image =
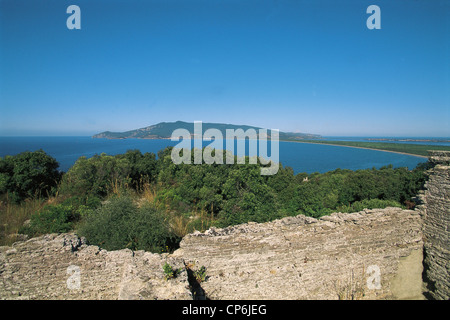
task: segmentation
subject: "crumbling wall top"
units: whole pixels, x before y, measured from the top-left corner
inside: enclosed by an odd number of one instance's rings
[[[433,150],[429,150],[428,153],[429,162],[433,164],[434,165],[441,164],[439,165],[449,166],[450,164],[450,151],[443,151]]]

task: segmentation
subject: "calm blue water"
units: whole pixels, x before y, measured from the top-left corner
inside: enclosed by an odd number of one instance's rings
[[[293,168],[295,173],[305,172],[309,173],[316,172],[322,173],[340,168],[353,170],[370,168],[374,167],[378,168],[391,164],[395,167],[407,167],[412,170],[417,164],[427,161],[423,158],[400,154],[378,151],[345,147],[303,143],[287,142],[280,141],[280,160],[282,164]],[[156,153],[167,146],[174,146],[179,143],[167,140],[125,139],[118,140],[100,139],[94,139],[90,137],[0,137],[0,156],[14,155],[24,151],[33,151],[41,149],[53,157],[59,162],[61,170],[67,171],[80,156],[92,157],[96,154],[105,153],[112,155],[123,153],[131,149],[139,149],[142,153],[149,152]],[[207,146],[210,142],[204,142],[203,146]]]

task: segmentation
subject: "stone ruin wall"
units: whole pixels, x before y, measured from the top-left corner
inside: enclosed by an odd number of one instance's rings
[[[213,228],[204,233],[190,234],[182,240],[180,249],[173,254],[199,266],[203,265],[207,268],[209,279],[201,285],[207,297],[211,299],[383,299],[393,299],[422,298],[422,245],[421,218],[416,211],[388,208],[382,210],[378,209],[349,214],[337,213],[324,217],[319,220],[302,216],[287,218],[264,224],[249,223],[217,230]],[[378,269],[381,283],[378,289],[374,281]]]
[[[183,260],[142,251],[132,251],[128,249],[113,251],[101,250],[98,246],[87,245],[84,239],[72,234],[51,234],[16,243],[11,247],[0,247],[0,299],[78,299],[95,300],[134,299],[191,299],[191,295]],[[183,270],[177,278],[169,281],[165,281],[162,266],[166,261],[175,267]]]
[[[16,243],[9,247],[0,247],[0,299],[194,299],[190,289],[188,273],[184,266],[188,265],[194,270],[202,266],[207,268],[207,281],[201,283],[201,291],[209,299],[422,299],[424,286],[422,275],[426,275],[429,298],[449,299],[448,254],[449,167],[439,163],[431,172],[423,198],[424,204],[419,210],[404,210],[397,208],[377,209],[348,214],[337,213],[317,219],[303,216],[289,217],[263,224],[249,223],[222,229],[210,229],[204,233],[195,232],[184,237],[178,250],[171,254],[154,254],[142,251],[120,250],[110,252],[89,244],[74,234],[47,235]],[[177,278],[165,281],[162,267],[165,261],[182,271]],[[69,289],[74,265],[79,272],[79,287]]]
[[[430,161],[434,166],[429,173],[429,178],[425,186],[425,192],[422,198],[424,205],[422,206],[424,226],[423,228],[424,244],[424,264],[425,270],[424,275],[424,279],[427,285],[427,291],[431,298],[436,299],[442,299],[446,300],[450,299],[450,152],[441,152],[430,152]]]
[[[181,243],[181,247],[171,255],[128,250],[108,251],[87,244],[74,234],[47,235],[16,243],[11,247],[0,247],[0,297],[6,299],[192,299],[186,269],[175,279],[165,281],[162,265],[166,262],[179,269],[190,263],[194,270],[203,265],[207,267],[208,280],[201,284],[207,298],[214,299],[372,299],[413,298],[421,295],[421,277],[422,245],[421,218],[416,211],[387,208],[348,214],[337,213],[319,220],[303,216],[291,217],[263,224],[250,223],[222,229],[211,229],[204,233],[196,233],[186,236]],[[367,290],[367,280],[372,274],[368,268],[375,265],[380,271],[381,289]],[[71,265],[80,269],[80,287],[75,289],[67,287],[72,273],[67,270]],[[405,283],[411,288],[405,292]],[[409,264],[415,268],[404,268]]]

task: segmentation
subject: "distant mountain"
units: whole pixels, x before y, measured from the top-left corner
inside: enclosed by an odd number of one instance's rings
[[[177,129],[187,129],[192,135],[194,132],[194,123],[190,123],[181,121],[175,122],[163,122],[150,126],[134,130],[122,132],[115,132],[107,131],[94,135],[93,138],[122,139],[130,138],[153,139],[170,139],[173,131]],[[209,129],[214,128],[220,130],[224,138],[226,137],[226,129],[242,129],[245,131],[249,129],[255,129],[257,133],[262,128],[245,125],[238,125],[215,123],[202,123],[202,128],[203,132]],[[284,132],[279,131],[279,140],[298,140],[321,139],[322,136],[315,134],[302,133]],[[267,133],[270,138],[270,129]]]

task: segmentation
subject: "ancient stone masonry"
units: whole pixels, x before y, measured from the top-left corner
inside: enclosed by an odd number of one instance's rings
[[[395,208],[386,208],[348,214],[336,213],[318,220],[300,215],[262,224],[251,223],[220,229],[211,229],[204,233],[196,233],[186,236],[181,243],[181,247],[171,255],[128,250],[108,251],[86,244],[84,239],[73,234],[47,235],[16,243],[11,247],[0,247],[0,297],[4,299],[192,299],[185,265],[206,266],[208,278],[202,285],[207,297],[213,299],[351,299],[421,298],[422,244],[421,219],[417,212]],[[162,269],[164,262],[183,270],[177,278],[166,281]],[[71,266],[79,272],[79,287],[69,286],[72,277]],[[380,281],[377,288],[377,275]]]
[[[164,255],[154,254],[142,251],[132,251],[128,249],[113,251],[102,250],[96,246],[86,245],[84,239],[72,234],[51,234],[16,243],[11,247],[0,247],[0,298],[5,299],[154,299],[191,299],[187,276],[182,259],[177,259]],[[182,272],[174,279],[165,281],[162,267],[166,261],[175,268],[181,268]]]
[[[173,255],[195,264],[207,266],[209,278],[202,286],[207,297],[215,299],[392,299],[421,298],[422,246],[421,218],[416,211],[388,208],[384,209],[368,210],[351,214],[335,213],[319,220],[303,216],[291,217],[263,224],[250,223],[221,229],[211,229],[204,233],[194,233],[183,238],[180,248]],[[373,281],[378,274],[380,282],[378,287]]]
[[[441,152],[430,152],[430,161],[434,166],[429,172],[429,178],[425,186],[426,190],[422,198],[424,204],[422,208],[424,224],[423,230],[424,240],[424,252],[425,256],[424,263],[425,270],[424,275],[424,279],[427,285],[428,293],[433,299],[450,299],[450,219],[450,152]]]

